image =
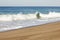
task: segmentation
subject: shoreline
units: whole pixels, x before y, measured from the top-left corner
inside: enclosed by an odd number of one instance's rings
[[[3,32],[3,33],[6,32],[16,30],[28,28],[39,26],[46,25],[48,24],[60,22],[59,19],[58,21],[54,21],[43,23],[39,25],[39,24],[28,26],[21,26],[9,28],[8,27],[4,28],[2,28],[0,29],[0,33]]]
[[[30,26],[19,28],[13,29],[2,31],[0,31],[0,33],[9,32],[9,31],[20,30],[32,28],[37,27],[41,26],[39,27],[44,26],[45,28],[45,25],[52,25],[56,23],[56,24],[60,23],[60,21],[55,21],[57,22],[51,22],[43,24],[38,25]]]
[[[23,40],[32,40],[30,39],[35,40],[35,39],[42,40],[59,40],[60,38],[60,22],[55,22],[53,23],[52,23],[41,25],[36,26],[27,28],[19,29],[8,31],[4,32],[0,32],[0,39],[3,40],[17,40],[15,39],[20,40],[22,39]],[[9,37],[6,37],[7,36]],[[25,38],[26,38],[27,39],[25,39]]]

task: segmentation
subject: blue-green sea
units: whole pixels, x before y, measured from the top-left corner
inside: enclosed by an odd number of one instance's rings
[[[16,6],[13,7],[9,6],[11,7],[4,6],[6,7],[3,6],[1,7],[0,8],[0,32],[2,32],[10,30],[18,29],[23,28],[30,27],[38,25],[41,25],[53,22],[59,22],[60,20],[60,7],[52,7],[50,6],[51,7],[44,6],[46,7],[42,6],[29,6],[31,7],[25,6],[26,7],[23,6],[19,7],[21,6],[16,7]],[[41,18],[38,19],[36,15],[38,14],[39,12],[39,15],[37,15]]]

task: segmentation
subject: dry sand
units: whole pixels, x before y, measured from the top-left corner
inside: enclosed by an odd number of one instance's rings
[[[14,30],[6,32],[1,32],[0,35],[0,40],[60,40],[60,22],[54,22],[56,23],[52,23],[43,25],[33,27],[20,29],[16,30]]]

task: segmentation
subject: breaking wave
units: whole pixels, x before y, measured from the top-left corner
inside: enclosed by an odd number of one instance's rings
[[[33,19],[37,19],[36,15],[38,12],[31,14],[21,14],[23,13],[15,14],[4,14],[0,15],[0,21],[7,21],[20,20],[24,20]],[[60,17],[60,13],[56,12],[50,12],[47,14],[40,13],[41,18],[44,19],[55,18],[59,18]]]

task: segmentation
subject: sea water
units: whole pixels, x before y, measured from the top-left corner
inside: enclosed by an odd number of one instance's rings
[[[0,32],[3,31],[11,30],[16,29],[27,27],[38,25],[40,25],[52,22],[60,21],[60,7],[0,7]],[[37,19],[37,15],[36,17],[37,13],[39,13],[40,19]]]

